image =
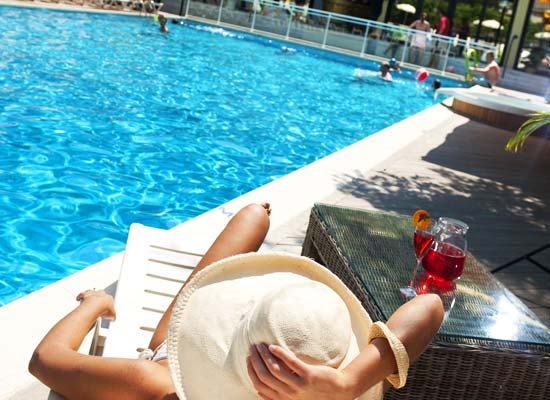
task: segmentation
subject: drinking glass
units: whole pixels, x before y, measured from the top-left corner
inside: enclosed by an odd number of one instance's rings
[[[427,251],[432,243],[434,239],[434,235],[435,225],[431,223],[427,228],[423,229],[416,227],[414,233],[413,238],[413,242],[416,260],[416,261],[408,287],[400,288],[402,295],[408,299],[417,296],[414,287],[414,282],[417,271],[420,264]]]
[[[434,232],[434,239],[422,259],[422,265],[424,269],[434,277],[447,282],[453,281],[461,276],[463,272],[467,245],[466,234],[469,228],[464,222],[454,219],[443,217],[439,217],[437,224],[437,228]]]
[[[420,295],[430,293],[437,294],[442,301],[444,310],[444,319],[446,319],[454,305],[456,297],[456,285],[454,281],[447,281],[438,279],[422,268],[414,277],[414,281],[413,285],[415,294]]]
[[[456,296],[456,287],[455,280],[459,278],[463,272],[467,247],[466,235],[469,228],[464,222],[455,219],[444,217],[440,217],[432,232],[433,234],[433,239],[426,252],[421,260],[422,270],[413,280],[412,286],[416,294],[433,293],[438,294],[443,303],[445,312],[445,317],[448,315],[454,304]]]

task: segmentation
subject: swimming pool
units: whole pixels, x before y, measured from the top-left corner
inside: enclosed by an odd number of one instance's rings
[[[0,306],[122,250],[129,225],[134,222],[167,229],[361,139],[433,104],[430,82],[418,86],[409,71],[404,71],[390,84],[380,81],[372,71],[357,78],[354,69],[376,70],[377,64],[294,46],[296,53],[282,53],[280,42],[197,24],[169,25],[170,34],[161,34],[152,19],[111,15],[3,7],[0,16],[0,228]]]

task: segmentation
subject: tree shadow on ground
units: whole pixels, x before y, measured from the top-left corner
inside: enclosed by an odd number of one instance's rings
[[[377,209],[410,215],[418,208],[430,210],[433,215],[444,215],[456,217],[471,225],[468,236],[469,250],[491,270],[549,241],[550,221],[550,141],[538,138],[529,139],[525,151],[519,154],[508,153],[503,150],[510,133],[471,121],[457,127],[447,135],[443,143],[429,151],[419,160],[407,160],[407,153],[401,152],[375,170],[335,177],[340,191],[358,198],[364,199]]]

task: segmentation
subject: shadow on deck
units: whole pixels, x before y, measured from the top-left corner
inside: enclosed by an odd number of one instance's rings
[[[399,152],[374,170],[337,177],[340,192],[348,196],[366,200],[373,208],[410,215],[418,208],[428,209],[433,216],[452,216],[463,220],[471,226],[468,237],[469,250],[490,269],[496,268],[550,242],[550,141],[543,138],[529,138],[523,151],[517,154],[505,152],[504,145],[512,133],[454,115],[448,125],[434,128],[404,151]],[[526,260],[498,272],[496,276],[542,318],[546,324],[550,324],[550,275]],[[550,250],[539,253],[536,258],[539,263],[550,267]]]

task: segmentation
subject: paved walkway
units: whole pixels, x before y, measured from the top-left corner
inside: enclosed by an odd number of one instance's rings
[[[490,269],[496,268],[550,241],[550,141],[539,138],[530,138],[524,151],[518,154],[504,152],[504,146],[511,132],[478,123],[450,112],[449,117],[442,123],[426,131],[424,135],[403,150],[368,171],[350,171],[349,174],[337,176],[339,190],[319,202],[374,209],[410,215],[418,208],[428,209],[434,216],[446,215],[462,219],[470,225],[469,250]],[[531,308],[546,324],[550,326],[550,275],[525,260],[495,274],[499,279]],[[277,248],[299,253],[307,225],[308,212],[304,212],[288,226],[273,235]],[[550,268],[550,248],[534,258]]]

